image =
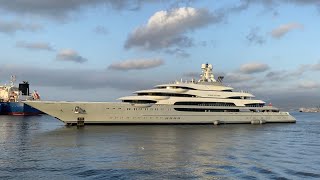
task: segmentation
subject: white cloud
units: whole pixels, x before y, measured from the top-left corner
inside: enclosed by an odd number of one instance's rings
[[[273,38],[277,38],[278,39],[282,37],[289,32],[296,29],[303,29],[304,26],[302,24],[296,23],[287,23],[289,24],[285,24],[281,25],[278,27],[272,30],[271,34]]]
[[[215,22],[219,21],[220,19],[212,14],[206,9],[197,9],[189,7],[183,7],[181,8],[175,9],[168,11],[157,11],[154,15],[150,17],[146,25],[142,25],[132,32],[127,39],[125,44],[125,48],[130,48],[137,47],[148,50],[166,49],[174,46],[183,47],[189,47],[194,45],[192,39],[186,36],[185,33],[208,25]]]
[[[259,63],[247,63],[249,64],[245,64],[240,67],[240,71],[243,73],[249,74],[263,72],[269,69],[269,66],[267,64]]]
[[[33,50],[43,50],[52,51],[54,50],[52,46],[49,43],[45,42],[30,42],[20,41],[16,43],[16,47],[28,49]]]
[[[87,61],[87,59],[79,55],[75,50],[69,49],[64,49],[59,52],[58,53],[56,57],[57,60],[62,61],[70,61],[78,63],[82,63]]]
[[[134,59],[132,60],[127,60],[120,62],[114,63],[109,66],[108,69],[121,70],[131,70],[135,69],[137,70],[148,69],[160,66],[164,64],[164,61],[161,59]]]

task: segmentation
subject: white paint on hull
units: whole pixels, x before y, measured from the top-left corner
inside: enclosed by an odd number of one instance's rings
[[[134,106],[129,103],[95,102],[53,102],[45,101],[39,102],[31,101],[26,103],[62,121],[67,124],[77,123],[78,118],[83,118],[85,124],[108,123],[124,123],[128,124],[133,123],[162,124],[160,123],[195,124],[213,124],[218,122],[223,124],[234,123],[247,123],[258,122],[265,123],[276,122],[293,123],[297,120],[286,112],[199,112],[177,111],[174,109],[175,105],[159,105],[155,104],[149,107],[144,107]],[[79,106],[85,112],[77,113],[75,111],[75,107]]]

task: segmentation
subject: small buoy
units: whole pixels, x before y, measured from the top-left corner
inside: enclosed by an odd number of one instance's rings
[[[144,147],[140,147],[141,150],[144,150]]]
[[[252,124],[256,125],[257,124],[261,124],[260,121],[261,120],[252,120],[251,123]]]
[[[219,125],[220,124],[219,120],[217,120],[212,123],[215,125]]]
[[[260,120],[260,122],[259,120],[260,124],[265,124],[267,122],[264,120]]]

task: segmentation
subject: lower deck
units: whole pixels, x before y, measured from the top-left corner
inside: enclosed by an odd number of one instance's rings
[[[67,124],[76,124],[80,123],[87,124],[214,124],[245,123],[260,124],[274,122],[282,122],[286,123],[295,122],[295,118],[286,112],[271,112],[272,108],[269,107],[270,111],[261,112],[268,109],[268,106],[264,109],[253,109],[256,111],[250,111],[254,108],[238,107],[209,107],[203,106],[199,107],[189,106],[161,105],[155,104],[141,104],[119,103],[91,102],[93,103],[69,102],[31,102],[30,105],[35,107],[44,112],[62,121]],[[207,109],[204,111],[178,111],[177,108]],[[219,110],[224,109],[224,112]],[[240,111],[235,111],[236,108]]]

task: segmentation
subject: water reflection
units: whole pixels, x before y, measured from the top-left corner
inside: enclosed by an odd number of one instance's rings
[[[320,161],[317,157],[320,152],[320,132],[319,128],[320,120],[318,115],[312,115],[298,114],[300,121],[296,124],[235,125],[223,125],[219,126],[201,125],[194,126],[190,125],[120,126],[87,126],[81,129],[75,127],[67,128],[60,122],[48,116],[22,118],[0,117],[0,147],[1,151],[0,160],[0,177],[30,178],[34,177],[43,178],[113,178],[148,179],[155,178],[160,179],[187,178],[229,178],[234,179],[263,178],[286,178],[290,179],[311,178],[320,178],[318,170],[320,166]]]

